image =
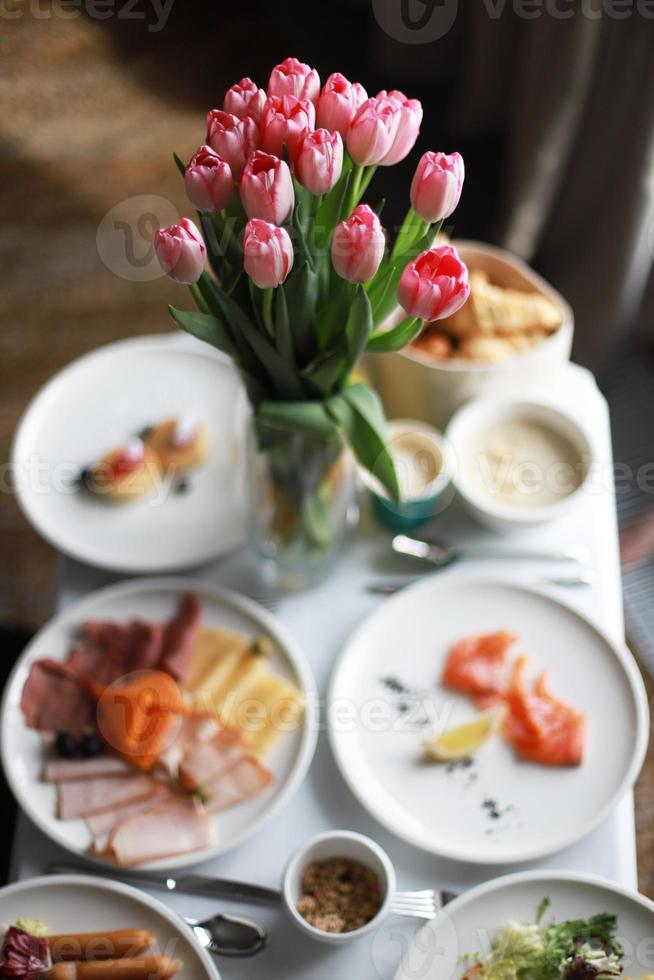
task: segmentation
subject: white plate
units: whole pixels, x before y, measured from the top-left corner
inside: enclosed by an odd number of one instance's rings
[[[314,679],[305,658],[275,619],[253,602],[227,590],[190,580],[170,578],[138,580],[108,587],[92,594],[47,624],[34,638],[19,659],[7,683],[1,713],[2,764],[8,781],[18,802],[30,818],[47,836],[79,857],[87,858],[91,838],[84,820],[60,821],[55,815],[55,788],[42,782],[43,746],[41,735],[25,726],[20,708],[21,693],[31,662],[46,656],[64,659],[69,649],[73,631],[88,618],[104,618],[124,621],[134,616],[163,621],[171,616],[181,594],[192,590],[203,600],[205,623],[248,633],[265,633],[272,638],[277,649],[272,656],[271,664],[277,672],[294,681],[305,694],[307,705],[303,721],[297,730],[282,736],[266,763],[276,777],[271,787],[252,799],[215,815],[215,843],[211,848],[151,863],[148,867],[179,868],[204,861],[228,851],[251,836],[285,804],[300,785],[310,765],[317,737],[317,697]]]
[[[58,875],[30,879],[11,884],[0,889],[0,923],[9,924],[21,917],[38,918],[45,922],[53,934],[115,930],[122,928],[145,928],[154,935],[153,953],[181,959],[184,965],[177,976],[180,980],[221,980],[211,956],[194,940],[191,932],[178,916],[157,900],[134,888],[111,880],[104,880],[82,875]]]
[[[533,921],[539,904],[546,896],[552,903],[545,914],[545,921],[584,918],[604,912],[618,915],[617,935],[623,945],[625,976],[637,980],[654,970],[654,944],[652,940],[652,925],[654,921],[654,903],[641,895],[632,893],[598,877],[572,873],[527,871],[492,880],[472,889],[453,901],[416,934],[395,976],[395,980],[457,980],[474,961],[462,962],[459,957],[479,951],[487,951],[493,936],[510,920]]]
[[[429,852],[460,860],[483,863],[526,861],[552,853],[576,841],[604,819],[635,780],[643,761],[648,735],[648,705],[642,680],[630,652],[617,646],[576,611],[549,594],[498,581],[456,576],[429,578],[385,601],[351,638],[335,670],[329,693],[330,742],[343,775],[360,802],[386,827],[410,843]],[[574,768],[546,767],[519,761],[510,746],[499,736],[488,740],[469,769],[424,762],[420,745],[424,734],[469,720],[477,714],[469,699],[439,686],[447,649],[460,637],[504,628],[518,634],[522,648],[531,655],[534,670],[547,668],[553,692],[585,712],[589,719],[584,764]],[[384,676],[399,679],[416,694],[412,697],[392,694],[380,681]]]
[[[244,421],[245,401],[237,374],[217,353],[181,345],[174,335],[131,339],[105,346],[74,361],[51,379],[34,398],[20,422],[12,451],[12,471],[20,505],[30,523],[55,547],[77,559],[106,569],[136,573],[172,571],[204,563],[241,545],[244,539],[238,460],[244,456],[237,448]],[[151,423],[186,415],[197,417],[209,428],[213,448],[207,463],[189,476],[189,491],[179,494],[166,484],[148,498],[117,506],[75,487],[75,478],[83,468]]]

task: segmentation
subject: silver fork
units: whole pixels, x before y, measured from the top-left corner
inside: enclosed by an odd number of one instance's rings
[[[396,892],[392,898],[390,908],[393,914],[401,916],[425,919],[433,919],[441,908],[454,898],[456,894],[449,892],[438,891],[431,889],[424,889],[416,891],[406,891]]]

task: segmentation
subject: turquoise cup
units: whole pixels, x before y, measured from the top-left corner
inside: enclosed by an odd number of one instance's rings
[[[451,453],[441,433],[433,427],[418,420],[398,419],[388,423],[388,444],[396,466],[401,493],[401,501],[397,503],[391,500],[376,478],[362,470],[362,478],[371,494],[373,515],[380,525],[394,532],[413,530],[428,522],[448,504],[453,495]]]

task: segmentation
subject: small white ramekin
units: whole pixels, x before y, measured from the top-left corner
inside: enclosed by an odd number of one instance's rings
[[[282,881],[282,898],[285,909],[296,926],[306,934],[317,940],[328,944],[339,945],[353,941],[369,933],[378,927],[380,923],[390,912],[391,901],[396,890],[396,877],[393,865],[385,851],[371,839],[358,833],[347,831],[328,831],[309,840],[294,853],[286,867]],[[344,858],[359,862],[372,870],[379,878],[382,900],[379,910],[371,920],[359,929],[341,933],[330,933],[319,929],[305,920],[297,910],[297,904],[302,894],[301,880],[304,869],[312,862],[326,860],[332,858]]]
[[[587,484],[594,457],[590,439],[580,424],[569,414],[545,402],[501,397],[485,397],[471,400],[461,407],[451,419],[445,434],[454,458],[454,484],[467,509],[480,523],[502,532],[513,531],[552,521],[563,513],[578,497]],[[571,492],[548,504],[528,506],[495,500],[490,492],[486,492],[470,478],[466,462],[468,454],[473,450],[475,440],[483,430],[507,420],[518,418],[531,419],[559,434],[569,442],[577,455],[581,474],[579,485]]]

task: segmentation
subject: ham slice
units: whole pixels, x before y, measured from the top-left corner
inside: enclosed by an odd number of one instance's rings
[[[249,754],[245,749],[239,734],[224,730],[216,732],[210,741],[198,741],[187,746],[179,767],[179,779],[186,790],[193,791],[211,784]]]
[[[49,658],[45,658],[32,664],[22,692],[21,701],[21,709],[28,727],[43,731],[69,731],[77,737],[94,725],[95,715],[95,704],[88,691],[82,686],[74,672],[63,663]]]
[[[190,661],[195,640],[200,626],[202,615],[202,604],[196,595],[189,593],[182,597],[179,608],[176,614],[164,628],[161,657],[159,668],[169,673],[178,680],[182,678]]]
[[[107,849],[111,833],[118,824],[127,817],[163,803],[174,801],[180,802],[181,797],[173,789],[165,784],[156,784],[153,795],[145,799],[123,805],[119,807],[86,817],[86,823],[93,837],[93,849],[96,854],[103,854]]]
[[[273,780],[273,775],[252,756],[247,756],[209,785],[202,788],[207,797],[207,807],[212,812],[219,812],[263,791]]]
[[[111,834],[109,842],[109,851],[119,865],[126,867],[183,853],[187,853],[209,847],[213,842],[213,823],[207,811],[192,804],[178,804],[172,803],[151,808],[127,817],[118,824]]]
[[[103,755],[95,758],[50,759],[46,763],[44,771],[44,781],[50,783],[84,780],[102,777],[123,776],[133,774],[133,769],[126,761],[115,755]]]
[[[84,817],[114,809],[130,802],[147,799],[154,795],[157,785],[149,776],[137,774],[131,776],[99,778],[58,783],[58,815],[61,820]]]

